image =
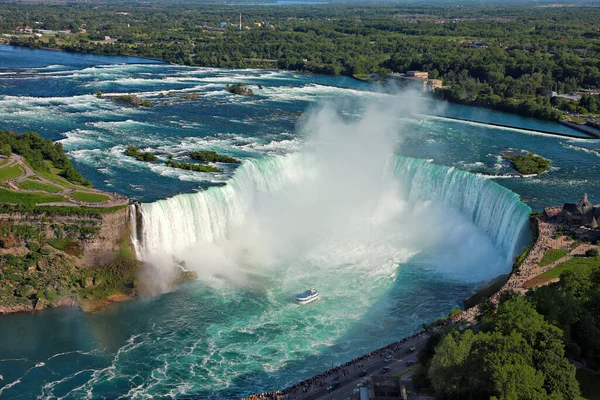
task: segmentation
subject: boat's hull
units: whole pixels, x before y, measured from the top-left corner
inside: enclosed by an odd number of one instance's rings
[[[319,296],[315,296],[315,297],[309,299],[305,299],[299,300],[301,299],[296,299],[296,304],[301,305],[303,305],[311,303],[316,301],[319,300],[320,297]]]

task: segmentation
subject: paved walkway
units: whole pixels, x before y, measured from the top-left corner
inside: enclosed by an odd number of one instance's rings
[[[367,371],[367,377],[373,375],[383,375],[382,368],[386,367],[390,368],[389,375],[396,375],[410,366],[405,363],[416,362],[418,353],[429,337],[429,333],[422,331],[418,333],[341,365],[280,391],[264,393],[257,395],[252,395],[246,398],[250,400],[265,399],[278,399],[282,400],[289,399],[315,400],[326,399],[347,399],[358,383],[365,378],[360,376],[363,370]],[[329,394],[328,387],[335,382],[341,385]],[[392,355],[394,359],[385,363],[385,356]]]

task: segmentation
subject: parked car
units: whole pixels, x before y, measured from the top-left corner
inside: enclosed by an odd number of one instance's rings
[[[362,370],[359,375],[360,377],[364,377],[368,375],[368,374],[367,370]]]
[[[339,382],[335,382],[333,383],[326,388],[328,389],[326,390],[331,391],[339,387],[340,385],[340,383]]]
[[[382,373],[380,374],[385,374],[391,370],[392,369],[388,367],[384,367],[380,372]]]
[[[384,362],[386,362],[386,363],[391,361],[393,359],[392,355],[389,355],[384,358]]]
[[[405,364],[406,366],[410,366],[415,364],[415,361],[409,361],[411,360],[405,362]]]
[[[417,349],[414,347],[412,347],[408,349],[408,352],[411,353],[415,351]]]

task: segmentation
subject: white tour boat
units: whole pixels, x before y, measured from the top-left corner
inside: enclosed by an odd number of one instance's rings
[[[317,290],[313,288],[310,289],[300,294],[296,295],[296,303],[300,305],[306,304],[310,303],[319,299],[319,294]]]

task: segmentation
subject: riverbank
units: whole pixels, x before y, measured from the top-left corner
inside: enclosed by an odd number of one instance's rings
[[[481,311],[479,305],[484,301],[490,300],[497,304],[502,293],[509,291],[524,294],[535,285],[530,285],[532,278],[559,264],[543,267],[539,265],[547,249],[552,248],[552,242],[557,230],[557,225],[546,218],[536,216],[532,221],[536,236],[532,244],[518,260],[508,278],[501,276],[495,279],[488,285],[465,302],[466,305],[475,301],[479,303],[447,318],[437,325],[421,331],[343,364],[332,368],[322,373],[279,391],[254,394],[243,399],[250,400],[267,399],[278,400],[285,399],[291,396],[298,399],[311,400],[320,398],[328,393],[324,388],[345,378],[344,385],[361,378],[359,371],[369,367],[368,373],[376,373],[378,368],[383,365],[383,358],[387,356],[402,352],[406,355],[419,350],[415,342],[421,339],[425,341],[429,334],[429,330],[438,331],[442,326],[451,325],[459,326],[463,325],[470,326],[474,324]],[[380,362],[380,364],[369,364],[372,362]],[[409,366],[404,362],[404,367]]]
[[[452,96],[439,99],[453,103],[478,108],[485,108],[490,110],[499,111],[515,115],[547,121],[558,121],[554,119],[542,118],[533,114],[527,114],[511,111],[501,107],[495,107],[489,104],[479,104],[475,105],[455,100]],[[327,73],[327,71],[322,71],[300,70],[296,68],[282,68],[278,66],[276,68],[291,72],[303,72],[315,74],[322,74],[330,76],[336,76],[341,75],[361,82],[374,83],[379,82],[372,78],[375,74],[366,74],[360,75],[342,72],[338,74],[336,73]],[[77,51],[53,48],[44,46],[31,46],[29,42],[17,42],[8,43],[10,45],[44,50],[61,51],[76,54],[86,54],[102,56],[108,56],[112,55],[103,52],[85,51]],[[118,56],[129,57],[175,65],[193,65],[185,63],[180,63],[162,58],[136,55],[123,50],[121,46]],[[251,68],[270,70],[272,69],[272,65],[253,64]],[[195,65],[199,67],[214,68],[225,68],[217,63],[213,64]],[[508,125],[498,124],[498,126],[510,127],[520,129],[520,128]],[[538,131],[542,133],[549,133],[542,131]],[[43,43],[39,41],[35,43]],[[575,129],[571,126],[570,129]]]
[[[54,48],[41,46],[39,47],[30,46],[25,44],[20,43],[2,42],[0,40],[0,46],[12,46],[25,48],[37,50],[52,51],[66,53],[86,55],[100,56],[109,57],[121,57],[132,58],[142,60],[155,61],[153,62],[173,65],[177,65],[173,63],[160,58],[146,57],[137,55],[127,54],[123,54],[113,55],[104,53],[82,52],[73,51],[68,49]]]

